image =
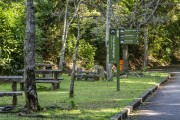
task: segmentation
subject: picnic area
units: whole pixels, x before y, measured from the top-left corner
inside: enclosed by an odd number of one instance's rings
[[[33,113],[29,118],[28,116],[24,117],[18,116],[19,111],[21,111],[25,102],[24,93],[23,96],[18,96],[18,102],[15,109],[8,111],[0,111],[7,114],[0,114],[1,118],[4,119],[8,118],[9,119],[31,119],[34,117],[41,119],[47,118],[52,119],[65,119],[69,120],[80,119],[91,119],[95,120],[102,119],[106,119],[110,118],[120,111],[126,106],[128,105],[140,96],[142,93],[158,83],[162,80],[167,77],[168,74],[164,73],[159,74],[151,72],[153,73],[146,73],[146,76],[142,77],[138,77],[134,75],[132,75],[127,78],[121,79],[121,91],[119,92],[116,91],[116,80],[112,81],[112,82],[100,80],[101,81],[93,81],[80,80],[75,82],[75,88],[76,94],[74,98],[69,98],[69,90],[70,76],[66,74],[62,75],[64,79],[61,84],[61,88],[54,91],[52,88],[51,84],[41,83],[37,83],[37,91],[40,103],[42,107],[42,111],[37,113]],[[12,99],[8,97],[0,97],[1,101],[0,102],[0,106],[10,106],[12,103]],[[11,91],[11,84],[7,83],[0,84],[0,91]],[[18,86],[18,90],[21,88]]]
[[[172,66],[180,65],[180,15],[178,11],[180,10],[180,3],[176,0],[147,0],[123,1],[101,0],[88,1],[84,0],[52,0],[1,0],[0,3],[0,119],[27,120],[35,119],[80,120],[108,120],[123,119],[119,115],[129,106],[139,99],[139,104],[143,104],[144,100],[149,98],[147,97],[141,99],[141,96],[145,93],[151,94],[156,91],[161,84],[169,80],[172,76],[167,70]],[[130,111],[135,108],[129,107]],[[122,117],[128,118],[127,114]]]

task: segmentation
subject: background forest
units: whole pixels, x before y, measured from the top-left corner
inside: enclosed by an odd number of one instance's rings
[[[149,44],[148,53],[148,66],[159,65],[167,65],[171,63],[177,63],[180,59],[180,4],[178,0],[160,0],[160,4],[150,20],[146,21],[146,24],[140,25],[149,12],[146,11],[153,11],[155,7],[147,8],[145,6],[147,2],[153,0],[143,0],[135,7],[135,3],[139,0],[112,0],[112,9],[111,26],[116,28],[125,27],[125,28],[130,26],[130,21],[133,21],[133,29],[138,27],[141,31],[140,38],[140,44],[136,45],[129,45],[129,59],[130,69],[139,69],[143,67],[144,41],[144,28],[148,29]],[[0,74],[16,74],[16,70],[23,68],[24,59],[24,55],[23,51],[25,35],[26,9],[25,0],[0,0]],[[80,5],[78,14],[80,18],[80,42],[77,61],[78,64],[87,69],[91,69],[96,64],[101,65],[105,67],[106,61],[105,31],[106,29],[106,14],[107,0],[83,0]],[[66,11],[66,0],[34,0],[35,8],[36,40],[36,62],[50,62],[58,65],[59,63],[62,45],[62,40],[64,25],[64,18]],[[67,9],[67,17],[68,31],[66,43],[65,61],[66,67],[70,66],[72,62],[76,44],[77,30],[77,20],[74,16],[76,9],[74,2],[74,0],[70,0]],[[134,12],[134,7],[138,8]]]

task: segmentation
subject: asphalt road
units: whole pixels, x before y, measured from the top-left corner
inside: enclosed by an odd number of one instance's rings
[[[151,98],[151,99],[145,102],[145,104],[140,106],[139,109],[129,116],[128,120],[180,120],[180,66],[178,65],[174,65],[176,66],[172,66],[161,69],[158,69],[164,71],[173,73],[174,75],[171,79],[171,81],[167,83],[159,89],[157,91]]]

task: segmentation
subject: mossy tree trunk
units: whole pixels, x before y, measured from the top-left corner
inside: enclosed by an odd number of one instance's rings
[[[32,111],[38,111],[39,109],[38,97],[37,94],[35,80],[35,20],[34,9],[33,0],[27,0],[26,5],[27,5],[26,16],[26,33],[24,45],[24,64],[24,72],[25,90],[25,94],[26,102],[25,109],[27,113],[30,113]]]

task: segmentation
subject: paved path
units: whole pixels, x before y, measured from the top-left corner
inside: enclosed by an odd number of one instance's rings
[[[176,69],[173,69],[173,73],[176,75],[172,78],[172,81],[168,83],[164,86],[160,88],[152,98],[148,101],[147,100],[147,104],[141,108],[132,115],[130,116],[129,120],[180,120],[180,69],[176,67]]]

